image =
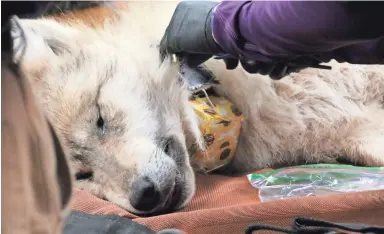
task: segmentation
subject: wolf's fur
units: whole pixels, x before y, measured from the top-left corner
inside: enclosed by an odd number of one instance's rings
[[[185,86],[178,78],[178,64],[169,60],[160,63],[157,46],[173,12],[176,2],[139,2],[131,2],[127,11],[116,12],[114,19],[106,23],[102,28],[94,29],[78,23],[58,23],[53,20],[21,20],[22,27],[27,37],[27,48],[22,63],[25,71],[31,76],[31,80],[46,112],[71,152],[70,161],[74,172],[89,171],[94,172],[92,180],[77,181],[78,186],[86,189],[98,196],[103,197],[133,212],[142,213],[131,206],[129,198],[135,191],[130,187],[139,176],[148,176],[163,191],[162,204],[150,212],[162,210],[171,204],[166,204],[168,194],[181,194],[181,199],[172,207],[179,208],[187,204],[195,190],[194,177],[189,161],[187,149],[193,142],[205,147],[198,126],[198,120],[188,102],[189,94]],[[235,103],[245,116],[237,152],[228,170],[241,173],[267,167],[307,162],[314,163],[320,162],[333,163],[343,157],[352,162],[372,166],[384,165],[384,112],[383,108],[384,86],[384,66],[368,66],[332,63],[332,71],[308,69],[275,82],[266,76],[248,74],[240,68],[228,72],[221,61],[210,60],[206,64],[222,83],[216,90]],[[172,138],[168,151],[164,151],[166,138]],[[100,114],[106,124],[97,126]],[[173,189],[176,181],[179,189]]]

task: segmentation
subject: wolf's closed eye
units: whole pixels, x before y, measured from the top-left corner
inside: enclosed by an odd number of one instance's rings
[[[106,129],[106,124],[104,118],[102,116],[101,109],[99,105],[98,108],[98,118],[96,123],[98,130],[99,128],[104,136]]]
[[[104,127],[104,120],[101,115],[100,117],[99,115],[97,122],[97,127],[101,129],[105,128]]]
[[[166,138],[164,142],[165,142],[164,145],[164,154],[165,152],[168,156],[170,153],[170,151],[172,146],[173,138],[171,137],[167,138]]]

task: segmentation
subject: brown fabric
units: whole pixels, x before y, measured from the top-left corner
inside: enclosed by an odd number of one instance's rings
[[[1,85],[2,98],[1,102],[2,112],[1,144],[2,148],[1,166],[2,178],[2,197],[1,201],[2,223],[2,233],[17,234],[32,233],[47,234],[60,233],[63,219],[63,211],[68,205],[71,194],[71,182],[67,165],[64,157],[64,153],[53,131],[37,106],[29,85],[25,77],[16,75],[6,67],[2,60]]]
[[[262,223],[289,227],[294,217],[301,216],[317,218],[338,222],[349,222],[384,225],[384,190],[378,191],[363,192],[324,196],[298,198],[283,200],[267,203],[260,203],[257,190],[250,185],[246,177],[235,178],[213,175],[204,176],[200,174],[197,178],[197,193],[188,207],[181,211],[174,213],[152,217],[143,218],[135,216],[120,208],[83,191],[75,191],[73,209],[95,214],[116,214],[132,219],[137,222],[145,225],[154,230],[159,230],[167,228],[177,228],[187,233],[207,234],[222,233],[244,233],[245,228],[252,223]]]

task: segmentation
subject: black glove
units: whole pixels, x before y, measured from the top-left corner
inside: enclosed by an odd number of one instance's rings
[[[268,75],[271,79],[278,80],[291,73],[299,71],[298,67],[294,67],[290,66],[289,67],[287,63],[276,62],[272,63],[262,62],[257,62],[251,61],[249,62],[240,60],[241,66],[242,64],[243,69],[252,74],[257,73],[263,75]],[[225,63],[228,70],[232,70],[236,68],[239,63],[239,59],[227,58],[223,59]]]
[[[183,2],[180,2],[176,8],[164,35],[160,43],[160,53],[162,60],[167,55],[174,54],[180,58],[191,67],[195,67],[215,55],[223,53],[220,47],[216,43],[213,38],[211,28],[211,10],[218,4],[217,2],[199,1],[187,1]]]
[[[262,75],[266,75],[275,80],[279,80],[293,72],[298,72],[306,68],[310,67],[322,69],[332,69],[328,66],[320,65],[321,61],[312,57],[301,57],[300,59],[296,59],[292,61],[267,62],[251,61],[244,61],[240,60],[240,62],[244,70],[251,74],[258,73]],[[239,59],[229,58],[223,58],[224,61],[228,70],[232,70],[236,68],[239,64]]]

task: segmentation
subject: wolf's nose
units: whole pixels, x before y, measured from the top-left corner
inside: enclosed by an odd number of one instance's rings
[[[131,190],[130,202],[133,207],[134,208],[139,211],[149,211],[155,208],[158,204],[160,200],[160,193],[159,191],[153,182],[147,177],[143,177],[134,181],[132,185]]]

